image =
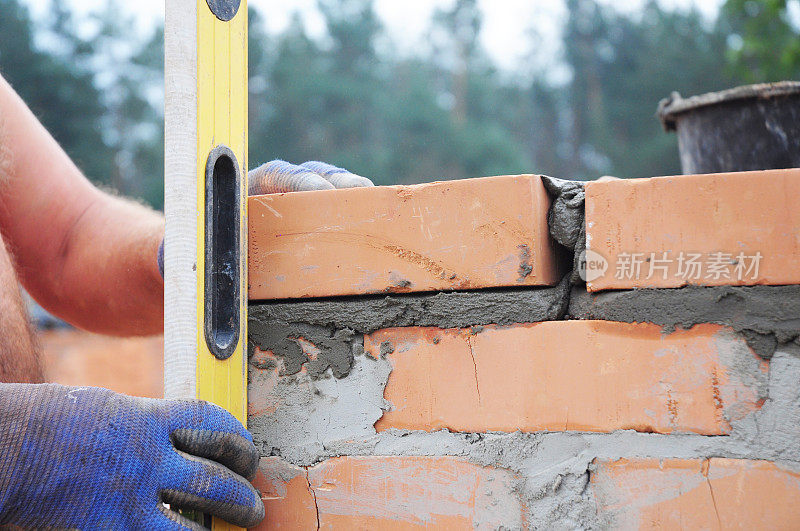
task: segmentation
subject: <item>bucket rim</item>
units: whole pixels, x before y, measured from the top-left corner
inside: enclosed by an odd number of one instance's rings
[[[779,82],[744,85],[720,91],[706,93],[684,98],[676,91],[672,92],[670,96],[661,100],[658,105],[657,115],[666,131],[676,130],[677,115],[699,108],[732,101],[747,99],[765,99],[782,96],[800,94],[800,81],[779,81]]]

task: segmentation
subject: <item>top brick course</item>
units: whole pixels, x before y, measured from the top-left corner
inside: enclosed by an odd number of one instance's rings
[[[367,294],[372,293],[471,289],[507,286],[554,285],[560,279],[556,256],[547,225],[549,199],[539,176],[520,175],[441,182],[419,185],[348,189],[254,196],[249,199],[249,298],[255,300]]]
[[[720,174],[694,175],[594,182],[586,184],[586,220],[587,248],[598,253],[607,260],[608,268],[603,276],[587,281],[589,291],[638,288],[668,288],[689,285],[779,285],[800,283],[800,171],[792,169]]]

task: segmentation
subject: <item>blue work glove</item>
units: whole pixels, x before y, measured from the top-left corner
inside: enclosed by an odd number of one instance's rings
[[[234,417],[219,407],[201,401],[171,401],[128,397],[105,389],[88,387],[68,387],[52,384],[0,384],[0,526],[9,524],[29,528],[132,529],[162,530],[197,529],[203,528],[166,507],[194,510],[220,517],[232,524],[248,527],[258,524],[264,517],[264,506],[259,494],[246,479],[255,473],[259,457],[250,435]]]

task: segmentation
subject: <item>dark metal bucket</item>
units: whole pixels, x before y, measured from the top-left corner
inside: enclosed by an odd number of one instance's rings
[[[682,171],[687,174],[710,173],[800,167],[800,82],[784,81],[783,82],[743,86],[719,92],[709,93],[684,99],[676,92],[659,103],[657,115],[667,131],[677,130]]]

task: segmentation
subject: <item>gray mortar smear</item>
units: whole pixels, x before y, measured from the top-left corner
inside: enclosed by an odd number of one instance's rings
[[[288,461],[301,466],[320,461],[328,446],[340,444],[344,441],[356,441],[368,439],[376,434],[374,425],[389,407],[382,395],[392,368],[388,360],[374,358],[362,354],[355,357],[348,378],[314,378],[310,371],[279,377],[274,373],[285,373],[285,360],[279,360],[277,366],[266,370],[249,370],[249,406],[257,412],[249,414],[248,428],[253,434],[261,456],[277,455]],[[257,413],[263,407],[268,413]]]
[[[520,476],[515,491],[526,508],[528,524],[537,529],[607,528],[614,525],[597,512],[597,504],[590,483],[596,460],[615,460],[621,458],[657,458],[704,459],[714,457],[770,460],[780,467],[800,473],[800,347],[789,346],[778,349],[771,361],[768,374],[760,375],[757,369],[736,364],[734,370],[755,375],[765,400],[761,408],[739,420],[731,421],[731,433],[726,436],[705,436],[693,434],[651,434],[626,430],[609,433],[568,432],[510,433],[454,433],[446,430],[434,432],[390,430],[376,434],[373,424],[388,405],[383,399],[383,388],[390,371],[389,361],[357,356],[351,376],[343,380],[313,380],[304,373],[297,376],[280,378],[275,390],[285,405],[271,414],[251,417],[251,428],[262,455],[277,455],[297,466],[311,466],[335,456],[458,456],[480,465],[508,469]],[[262,386],[261,378],[270,378],[267,372],[251,375],[251,388]],[[730,356],[753,360],[752,356],[741,350],[730,350]]]
[[[596,319],[627,322],[649,322],[662,325],[667,333],[679,328],[686,329],[701,323],[713,323],[728,326],[743,335],[752,349],[763,358],[770,359],[778,346],[793,342],[800,343],[800,285],[787,286],[725,286],[703,287],[693,286],[674,289],[643,289],[589,293],[582,287],[573,288],[569,306],[569,316],[579,319]]]
[[[519,275],[518,282],[524,281],[526,277],[530,276],[533,270],[533,268],[530,262],[531,256],[530,246],[522,244],[518,246],[519,252],[519,258],[520,262],[518,270]]]
[[[574,285],[586,285],[578,274],[580,257],[586,247],[585,208],[585,182],[565,180],[542,175],[543,184],[551,197],[551,205],[548,215],[549,234],[561,245],[570,251],[572,255],[572,270],[570,282]]]
[[[569,279],[565,277],[557,286],[544,288],[512,288],[474,291],[380,296],[366,296],[297,301],[251,303],[249,310],[249,337],[251,346],[270,351],[284,360],[285,375],[297,374],[305,364],[311,378],[322,378],[330,367],[335,378],[343,378],[349,373],[355,355],[363,351],[363,335],[388,327],[417,326],[432,326],[442,328],[461,328],[490,324],[508,325],[523,322],[537,322],[561,319],[566,311],[569,294]],[[315,360],[309,359],[298,342],[298,338],[304,338],[319,348],[320,352]]]
[[[252,357],[252,346],[256,346],[263,350],[269,350],[284,361],[282,375],[297,374],[306,364],[308,374],[313,378],[325,377],[326,372],[329,368],[335,378],[343,378],[349,374],[355,356],[363,351],[363,336],[348,328],[336,328],[303,323],[289,323],[271,320],[269,321],[255,320],[251,317],[249,322],[250,356]],[[320,352],[313,360],[303,351],[299,340],[304,339],[312,343]],[[270,363],[269,359],[264,362],[258,362],[254,366],[261,369],[268,369],[272,367],[262,367],[259,363]]]
[[[586,194],[583,189],[584,183],[580,181],[568,181],[542,175],[542,181],[552,200],[550,211],[547,215],[547,222],[550,227],[550,235],[559,243],[568,249],[574,251],[579,239],[584,216],[584,205],[586,201]]]

